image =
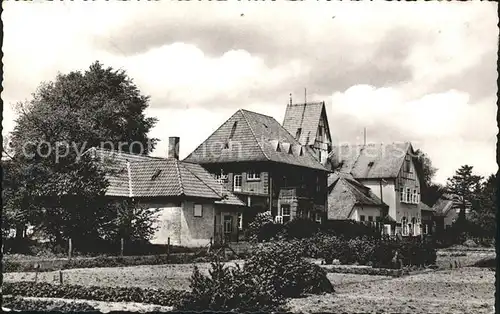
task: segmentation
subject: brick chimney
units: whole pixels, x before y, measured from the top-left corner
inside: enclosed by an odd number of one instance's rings
[[[178,160],[179,158],[179,146],[180,138],[178,137],[169,137],[168,156],[168,158],[172,158]]]

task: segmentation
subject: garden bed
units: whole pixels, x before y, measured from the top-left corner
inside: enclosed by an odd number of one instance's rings
[[[93,286],[71,285],[58,285],[46,283],[22,282],[4,282],[2,285],[2,294],[25,297],[45,297],[69,299],[77,299],[112,302],[141,302],[166,306],[174,306],[184,298],[189,292],[178,290],[166,290],[144,289],[133,287],[128,288],[124,287],[111,287]]]

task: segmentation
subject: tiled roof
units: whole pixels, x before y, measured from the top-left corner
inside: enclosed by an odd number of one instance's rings
[[[161,197],[178,196],[197,197],[211,199],[218,203],[244,206],[245,204],[215,180],[202,166],[173,159],[167,159],[131,154],[113,152],[94,148],[95,156],[99,156],[107,172],[107,178],[110,184],[105,195],[128,197]]]
[[[224,123],[184,160],[201,164],[251,161],[271,161],[315,169],[324,171],[328,171],[325,167],[320,164],[306,147],[302,147],[302,145],[272,117],[245,110],[239,110]]]
[[[426,204],[422,202],[420,202],[419,205],[420,210],[423,211],[435,212],[435,210]]]
[[[433,206],[432,209],[434,210],[436,215],[443,216],[447,216],[454,208],[454,203],[453,198],[449,196],[443,195],[443,196],[439,198]]]
[[[354,145],[348,145],[334,146],[330,158],[334,167],[338,167],[338,171],[351,174],[355,179],[367,179],[396,178],[401,168],[406,154],[412,147],[410,142],[404,143],[380,144]]]
[[[365,205],[381,207],[383,208],[388,206],[379,199],[369,188],[356,181],[353,177],[347,174],[339,173],[330,174],[328,182],[329,186],[328,207],[328,215],[329,219],[335,219],[344,220],[349,218],[355,205]]]
[[[294,136],[296,136],[298,128],[301,128],[300,136],[298,140],[303,145],[314,145],[322,111],[324,107],[324,102],[318,102],[316,103],[292,104],[288,104],[286,109],[283,126],[288,132]]]

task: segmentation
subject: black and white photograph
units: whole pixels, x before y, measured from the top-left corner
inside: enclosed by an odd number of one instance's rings
[[[2,311],[115,312],[430,313],[495,313],[498,182],[498,62],[499,32],[498,3],[486,1],[288,1],[284,0],[228,1],[7,1],[2,2],[3,41],[2,116]]]

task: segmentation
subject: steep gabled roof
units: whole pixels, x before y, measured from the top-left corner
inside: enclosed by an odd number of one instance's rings
[[[288,164],[325,171],[329,171],[317,161],[310,151],[304,148],[300,149],[301,144],[272,117],[246,110],[238,110],[184,160],[190,162],[203,164],[216,163],[236,162],[259,161],[270,161]],[[288,149],[281,149],[285,147]]]
[[[386,208],[388,206],[379,199],[369,188],[361,184],[348,174],[342,173],[334,173],[329,175],[328,186],[329,186],[328,207],[329,219],[333,219],[342,220],[349,219],[355,206],[360,205],[374,206],[382,208]]]
[[[106,195],[110,196],[133,197],[139,198],[146,197],[173,197],[180,196],[212,199],[218,203],[244,206],[245,204],[215,180],[202,166],[173,159],[166,159],[104,150],[93,148],[94,156],[98,157],[107,173],[109,184]]]
[[[455,214],[456,212],[455,210],[453,197],[445,194],[440,197],[433,206],[432,208],[435,212],[435,215],[442,216],[447,216],[451,213]]]
[[[288,132],[294,136],[296,136],[299,128],[301,129],[298,141],[303,145],[314,145],[322,112],[325,110],[324,106],[325,106],[324,102],[313,102],[315,103],[292,104],[288,104],[286,109],[283,126]]]
[[[403,164],[407,151],[414,152],[410,142],[404,143],[380,144],[354,145],[348,145],[334,146],[330,158],[337,171],[350,174],[356,179],[370,179],[393,178],[397,177]]]

